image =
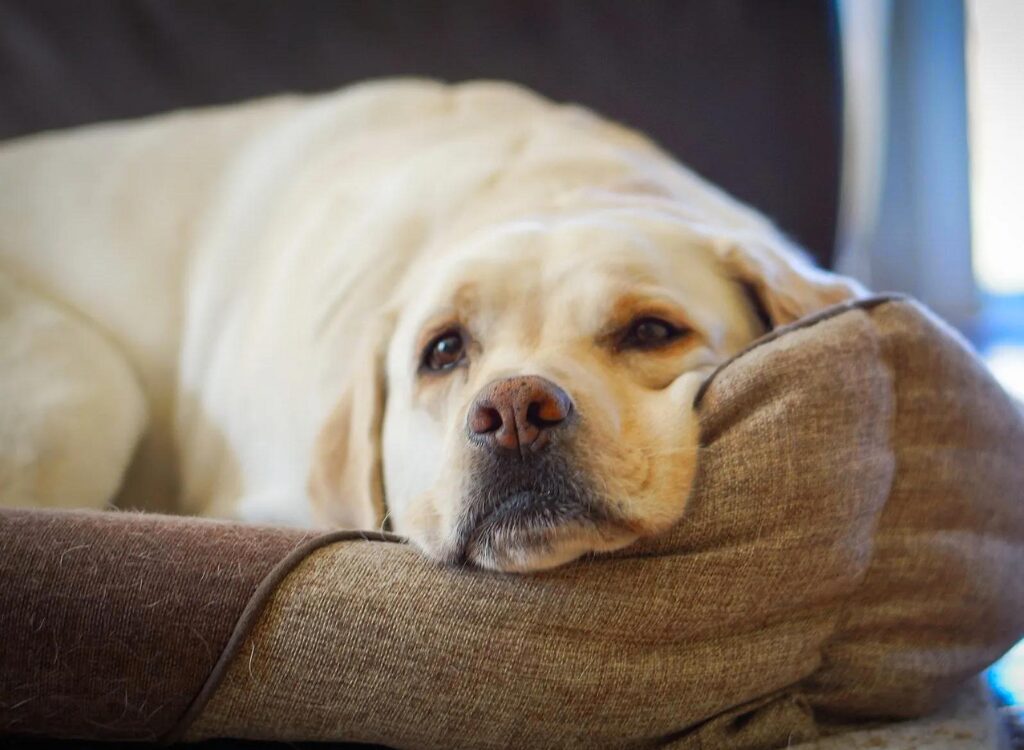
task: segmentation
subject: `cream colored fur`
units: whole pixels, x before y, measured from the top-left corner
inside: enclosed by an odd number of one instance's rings
[[[560,377],[588,415],[588,470],[636,516],[636,535],[656,532],[680,517],[692,472],[697,438],[688,402],[705,373],[763,330],[739,282],[755,289],[775,324],[858,293],[854,284],[811,268],[769,222],[680,166],[639,135],[579,108],[556,105],[513,85],[402,80],[366,84],[315,97],[287,97],[35,136],[0,146],[0,504],[105,507],[119,494],[118,504],[281,523],[378,526],[388,508],[394,527],[436,554],[460,505],[460,435],[473,391],[498,374],[531,372]],[[659,361],[612,361],[587,338],[633,278],[668,298],[692,321],[698,341],[685,355]],[[472,374],[427,394],[413,367],[422,326],[459,292],[478,295],[479,326],[495,335]],[[573,534],[542,554],[524,553],[478,563],[506,569],[544,568],[586,552],[632,541]],[[657,470],[649,487],[622,479],[626,467],[637,476]],[[679,460],[652,464],[652,454],[668,452]]]

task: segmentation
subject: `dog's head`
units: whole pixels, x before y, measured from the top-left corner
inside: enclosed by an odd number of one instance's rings
[[[508,571],[538,570],[559,565],[588,552],[613,550],[670,527],[681,516],[695,470],[698,430],[692,407],[694,395],[712,369],[766,330],[851,296],[851,286],[804,263],[773,230],[722,231],[705,228],[667,212],[626,209],[592,211],[509,223],[481,231],[410,276],[393,320],[367,332],[355,379],[322,434],[312,487],[316,501],[341,524],[366,527],[381,522],[384,496],[392,526],[436,559]]]

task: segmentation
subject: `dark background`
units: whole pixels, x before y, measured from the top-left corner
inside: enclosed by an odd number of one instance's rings
[[[578,102],[646,132],[687,165],[768,214],[827,266],[832,259],[839,192],[840,76],[835,11],[827,0],[106,0],[0,0],[0,139],[80,124],[238,100],[287,91],[321,91],[371,77],[415,75],[454,80],[484,77],[516,80],[556,99]]]

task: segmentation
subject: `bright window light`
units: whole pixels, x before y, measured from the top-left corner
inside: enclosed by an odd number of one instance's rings
[[[982,290],[998,294],[1024,293],[1024,135],[1024,3],[1019,0],[970,0],[968,4],[967,56],[972,198],[971,212],[974,272]]]
[[[998,662],[989,672],[989,683],[1005,704],[1018,705],[1024,703],[1024,641],[1015,647]]]
[[[1009,393],[1024,402],[1024,347],[1009,345],[1001,345],[997,344],[990,347],[984,354],[984,359],[995,377]]]

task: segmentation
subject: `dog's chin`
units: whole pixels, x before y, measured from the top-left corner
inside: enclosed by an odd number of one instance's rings
[[[590,502],[582,503],[539,497],[528,490],[510,495],[484,513],[470,511],[464,514],[440,551],[441,561],[455,565],[472,565],[479,568],[502,572],[521,573],[542,571],[563,565],[587,554],[612,551],[626,546],[637,539],[638,533],[600,503]]]
[[[515,573],[539,572],[561,566],[587,554],[612,551],[627,546],[638,538],[635,533],[617,529],[591,529],[568,527],[537,531],[531,529],[522,533],[512,532],[495,538],[485,545],[475,544],[468,552],[466,558],[468,562],[480,568],[502,572]]]

